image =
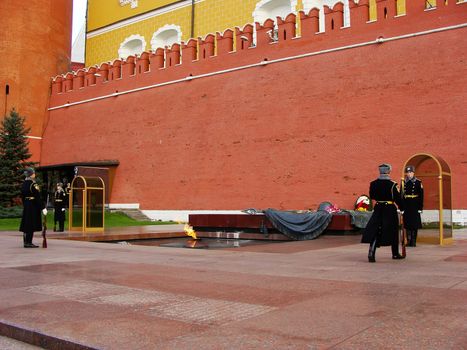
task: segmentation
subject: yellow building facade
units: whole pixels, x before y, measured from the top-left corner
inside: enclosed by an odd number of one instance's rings
[[[257,21],[261,23],[268,18],[273,18],[302,10],[306,12],[315,7],[323,9],[324,4],[331,7],[340,0],[184,0],[180,1],[160,0],[88,0],[85,65],[89,66],[106,62],[162,47],[178,42],[187,41],[191,38],[205,37],[207,34],[221,32],[229,28],[242,27],[246,24]],[[376,19],[376,0],[369,0],[370,20]],[[348,0],[341,0],[345,7],[345,18],[344,25],[350,25],[348,11]],[[405,10],[405,0],[397,0],[398,14],[403,14]],[[325,28],[323,22],[320,28]],[[296,33],[300,34],[300,27]]]

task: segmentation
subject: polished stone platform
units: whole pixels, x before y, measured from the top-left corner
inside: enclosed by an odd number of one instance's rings
[[[50,239],[47,249],[23,249],[20,232],[0,232],[0,333],[49,349],[342,349],[464,349],[467,343],[467,229],[455,231],[453,244],[448,246],[421,244],[415,248],[409,248],[406,260],[392,260],[390,247],[378,248],[375,265],[367,262],[367,246],[359,243],[360,236],[322,236],[317,240],[273,243],[219,250],[172,248],[100,243],[58,239]],[[41,243],[39,234],[33,242]],[[128,235],[134,228],[126,228]]]
[[[148,240],[187,237],[183,229],[185,225],[175,224],[173,225],[154,225],[126,227],[107,228],[102,232],[85,232],[77,231],[51,232],[47,231],[47,239],[72,240],[79,241],[102,242],[128,241],[137,240]],[[197,231],[197,237],[202,238],[244,239],[285,241],[290,239],[279,233],[273,233],[266,235],[256,232],[246,232],[235,230],[237,231]]]
[[[215,238],[256,240],[289,241],[288,237],[275,230],[267,218],[262,214],[255,215],[221,214],[199,214],[195,215],[190,215],[190,225],[192,225],[200,238]],[[183,229],[184,225],[180,224],[172,225],[156,225],[134,226],[130,228],[124,227],[105,228],[104,232],[86,232],[76,231],[54,232],[48,229],[47,234],[47,239],[56,239],[97,242],[126,241],[148,239],[159,239],[185,237],[186,235]],[[323,234],[343,234],[347,233],[356,234],[360,232],[351,225],[349,215],[341,214],[334,214],[328,227]],[[267,234],[261,233],[261,225],[264,225],[269,229]]]
[[[71,231],[59,232],[47,231],[47,239],[58,239],[82,241],[100,242],[113,241],[120,241],[144,239],[157,239],[177,237],[185,237],[186,235],[183,230],[184,225],[178,224],[172,225],[150,225],[126,227],[117,227],[107,228],[102,232],[91,232]]]

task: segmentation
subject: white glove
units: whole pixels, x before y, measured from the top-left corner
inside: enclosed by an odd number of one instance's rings
[[[65,208],[62,208],[63,213],[65,210]]]
[[[418,213],[422,214],[420,213],[424,212],[422,210],[418,210]]]
[[[42,213],[45,217],[47,214],[47,210],[45,207],[42,211]]]

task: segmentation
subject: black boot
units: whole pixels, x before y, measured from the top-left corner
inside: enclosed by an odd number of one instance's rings
[[[406,258],[399,254],[398,245],[398,240],[391,245],[392,255],[392,259],[403,259]]]
[[[375,239],[370,245],[369,248],[368,257],[368,261],[373,263],[376,262],[375,258],[376,248],[377,244]]]
[[[24,248],[38,248],[38,246],[33,244],[32,241],[34,232],[29,232],[24,234],[25,238]]]
[[[32,243],[26,243],[24,246],[24,248],[38,248],[38,246]]]

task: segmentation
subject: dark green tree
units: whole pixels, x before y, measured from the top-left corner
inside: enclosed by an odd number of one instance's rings
[[[34,165],[34,163],[27,160],[32,156],[29,152],[29,144],[26,136],[31,129],[25,127],[25,118],[19,115],[13,108],[8,116],[7,114],[0,125],[0,206],[5,207],[13,206],[17,201],[23,179],[23,172],[25,167]]]

